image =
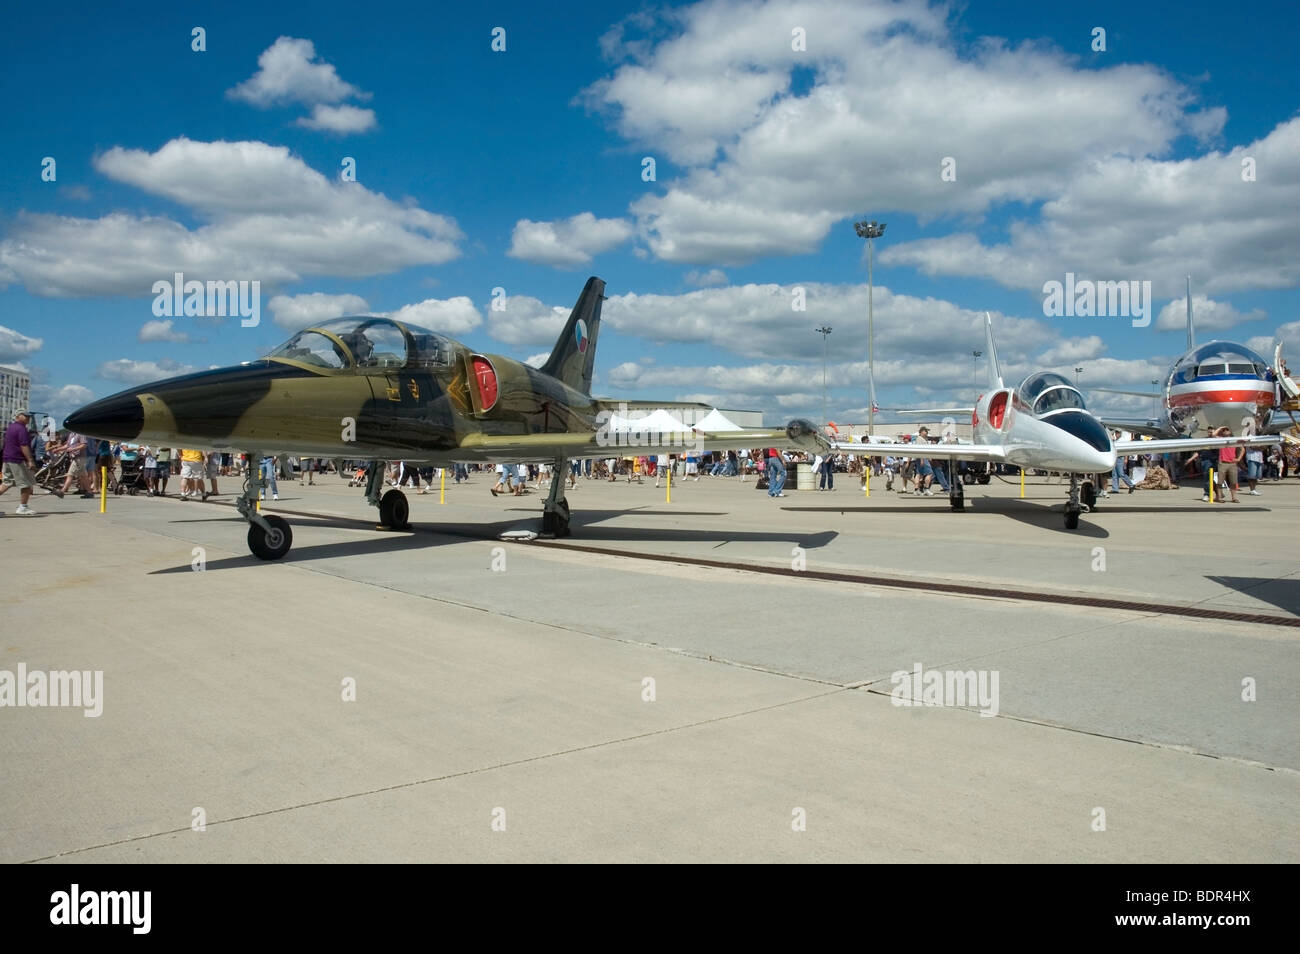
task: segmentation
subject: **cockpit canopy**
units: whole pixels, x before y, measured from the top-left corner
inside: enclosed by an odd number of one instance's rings
[[[1235,375],[1246,375],[1263,380],[1267,371],[1267,362],[1258,354],[1242,345],[1230,342],[1211,342],[1194,349],[1181,357],[1175,366],[1173,374],[1173,384],[1185,383],[1198,379],[1230,374]]]
[[[1086,410],[1082,395],[1064,376],[1051,372],[1038,372],[1025,379],[1016,390],[1017,396],[1024,406],[1029,407],[1035,416],[1042,416],[1049,413],[1065,409]]]
[[[265,356],[269,359],[278,359],[325,369],[395,369],[438,368],[451,364],[453,347],[449,339],[420,327],[386,318],[362,316],[338,318],[316,324],[299,332],[286,342]]]

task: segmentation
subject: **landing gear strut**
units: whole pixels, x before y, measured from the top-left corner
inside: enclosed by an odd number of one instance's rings
[[[554,466],[549,494],[544,506],[542,525],[543,534],[553,535],[558,538],[570,536],[570,509],[565,496],[565,486],[568,462],[566,458],[557,458]]]
[[[380,525],[385,528],[396,530],[409,529],[409,505],[404,493],[397,489],[393,489],[381,494],[387,465],[387,461],[372,461],[367,475],[366,498],[371,505],[380,509]]]
[[[955,461],[949,460],[947,464],[948,469],[950,507],[955,513],[964,510],[964,483],[957,471]]]
[[[1093,481],[1087,480],[1082,483],[1081,490],[1081,502],[1083,507],[1086,512],[1092,512],[1096,510],[1097,497],[1096,486]]]
[[[239,512],[249,524],[247,540],[250,551],[261,560],[279,560],[287,554],[292,544],[292,533],[289,523],[282,518],[274,515],[264,516],[258,512],[257,503],[264,486],[260,462],[262,457],[256,452],[248,452],[248,470],[241,495],[235,501]]]
[[[1070,480],[1069,499],[1065,507],[1065,528],[1072,530],[1077,529],[1082,506],[1080,499],[1081,491],[1079,478],[1077,474],[1070,474]]]

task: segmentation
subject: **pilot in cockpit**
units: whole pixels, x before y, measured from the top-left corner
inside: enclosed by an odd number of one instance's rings
[[[367,366],[373,363],[373,344],[361,331],[354,331],[340,336],[342,340],[352,352],[356,360],[357,365],[361,367]]]

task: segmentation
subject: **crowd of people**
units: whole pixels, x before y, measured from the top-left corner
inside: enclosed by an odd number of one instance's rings
[[[219,481],[227,477],[242,483],[249,470],[247,455],[109,442],[69,432],[38,432],[26,410],[20,410],[5,431],[2,494],[16,486],[21,496],[15,515],[34,514],[28,502],[36,486],[44,485],[56,498],[77,490],[84,499],[98,496],[106,479],[110,493],[123,486],[150,496],[166,497],[171,480],[180,480],[179,500],[204,499],[220,494]],[[755,478],[771,497],[783,497],[789,467],[809,462],[819,491],[834,491],[836,474],[847,475],[861,487],[866,468],[885,479],[887,491],[928,496],[949,491],[952,471],[965,482],[1002,472],[1019,475],[1014,467],[957,462],[950,468],[946,461],[890,454],[886,444],[881,455],[868,458],[846,454],[815,455],[762,448],[707,453],[696,450],[624,457],[572,459],[562,477],[573,488],[580,479],[635,482],[694,481],[704,478]],[[1113,473],[1095,477],[1099,496],[1140,489],[1177,489],[1182,481],[1201,481],[1203,501],[1240,502],[1239,494],[1260,496],[1259,483],[1300,474],[1300,470],[1281,443],[1265,448],[1230,448],[1181,454],[1133,455],[1118,458]],[[444,476],[440,468],[400,460],[388,464],[383,483],[427,494],[437,481],[449,475],[455,485],[469,480],[472,471],[494,475],[490,493],[520,496],[547,486],[555,476],[551,465],[531,463],[486,465],[455,463]],[[257,461],[266,491],[277,501],[280,478],[313,486],[316,475],[335,471],[330,460],[266,456]],[[369,461],[349,461],[342,464],[354,487],[367,483]],[[923,425],[915,435],[902,435],[898,443],[939,443]],[[1214,473],[1217,487],[1210,488],[1210,473]],[[1229,436],[1226,427],[1217,436]]]

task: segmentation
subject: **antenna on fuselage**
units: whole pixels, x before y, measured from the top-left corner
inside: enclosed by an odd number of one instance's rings
[[[991,314],[986,311],[986,349],[988,356],[989,385],[991,389],[1001,389],[1004,385],[1000,369],[993,337]]]
[[[1190,281],[1190,276],[1187,276],[1186,283],[1186,347],[1189,352],[1195,347],[1192,303]]]

